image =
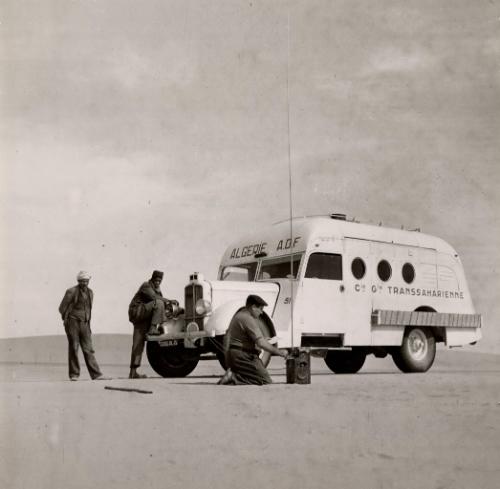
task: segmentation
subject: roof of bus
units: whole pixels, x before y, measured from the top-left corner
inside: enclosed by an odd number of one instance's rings
[[[433,249],[448,254],[456,254],[455,250],[447,243],[440,238],[415,231],[404,230],[332,218],[326,215],[325,217],[314,217],[294,218],[290,227],[290,220],[283,221],[256,231],[248,233],[240,239],[231,243],[225,251],[222,261],[225,262],[231,258],[231,262],[247,260],[256,253],[263,251],[267,253],[271,251],[271,255],[282,254],[273,252],[278,246],[283,254],[289,253],[293,243],[293,252],[303,252],[312,240],[321,237],[353,238]]]

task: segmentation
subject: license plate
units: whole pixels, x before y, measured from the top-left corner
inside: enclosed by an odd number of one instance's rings
[[[160,344],[162,346],[174,346],[178,345],[178,340],[163,340],[165,341],[161,341]]]

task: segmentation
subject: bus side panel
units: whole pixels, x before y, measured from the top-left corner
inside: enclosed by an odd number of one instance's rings
[[[460,258],[456,255],[454,256],[442,253],[437,253],[438,269],[438,288],[443,291],[459,291],[461,296],[451,300],[446,298],[441,301],[443,306],[436,308],[439,312],[448,312],[470,314],[474,314],[475,310],[473,305],[463,267]]]
[[[473,343],[480,340],[482,336],[480,328],[446,328],[446,332],[445,343],[447,347],[456,346],[461,346]]]
[[[372,327],[371,344],[373,346],[400,346],[402,343],[404,331],[404,327],[397,326],[391,327],[384,326],[380,327],[374,326]]]

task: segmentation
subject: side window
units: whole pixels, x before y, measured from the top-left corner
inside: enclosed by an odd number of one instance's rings
[[[415,270],[412,264],[408,263],[405,263],[402,268],[402,275],[405,282],[409,284],[413,282],[415,278]]]
[[[254,280],[255,274],[257,267],[257,262],[247,264],[243,264],[236,266],[232,266],[224,267],[220,276],[220,280],[233,281],[242,281],[246,282]]]
[[[378,265],[377,270],[378,275],[381,280],[384,281],[388,281],[390,278],[392,274],[392,270],[390,265],[388,261],[384,260],[381,260]]]
[[[342,256],[338,254],[318,253],[312,253],[309,258],[305,274],[305,278],[312,278],[330,280],[342,280],[343,277],[342,272]]]
[[[364,262],[361,258],[357,257],[352,261],[351,268],[352,273],[355,278],[359,280],[361,279],[365,276],[366,270],[366,266]]]
[[[263,261],[259,275],[257,280],[262,280],[278,278],[296,278],[303,254],[296,254],[292,257],[288,256],[284,256]],[[293,263],[293,276],[292,274],[292,270],[291,263]]]

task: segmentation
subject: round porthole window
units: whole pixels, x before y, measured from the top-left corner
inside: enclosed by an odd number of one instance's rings
[[[366,271],[366,267],[364,261],[360,258],[358,257],[353,260],[351,266],[351,270],[354,277],[359,280],[363,278],[365,275]]]
[[[405,282],[409,284],[413,282],[415,277],[415,270],[412,264],[408,263],[405,263],[402,268],[402,275]]]
[[[377,272],[380,279],[384,282],[389,280],[391,276],[392,272],[391,266],[390,265],[388,261],[384,260],[381,260],[383,261],[380,261],[377,268]]]

